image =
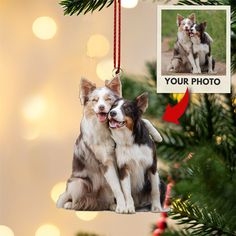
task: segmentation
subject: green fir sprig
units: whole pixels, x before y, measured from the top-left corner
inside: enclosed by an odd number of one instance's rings
[[[203,206],[199,207],[196,203],[194,204],[187,200],[184,201],[180,200],[172,203],[172,208],[173,210],[172,215],[172,219],[176,220],[179,225],[184,225],[185,231],[191,235],[198,235],[207,236],[211,235],[224,236],[228,235],[229,236],[236,235],[236,232],[230,229],[229,224],[235,224],[231,221],[226,221],[225,215],[221,215],[214,210],[209,210],[207,206]]]
[[[105,7],[109,7],[113,2],[115,0],[61,0],[60,4],[64,9],[64,14],[67,15],[72,15],[76,14],[77,15],[81,14],[85,14],[89,12],[92,12],[96,10],[100,11],[101,10]]]

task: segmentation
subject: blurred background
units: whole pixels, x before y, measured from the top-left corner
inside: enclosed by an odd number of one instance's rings
[[[71,172],[72,155],[74,142],[79,133],[82,110],[78,97],[79,93],[78,87],[81,75],[103,86],[103,80],[111,78],[112,65],[113,31],[113,7],[104,9],[100,12],[78,16],[63,16],[63,11],[58,1],[48,0],[0,0],[0,7],[0,153],[0,236],[59,236],[71,236],[80,231],[95,232],[99,234],[116,236],[125,235],[148,235],[151,230],[150,225],[157,218],[156,214],[148,213],[129,216],[117,215],[113,213],[95,213],[85,214],[56,209],[55,204],[58,194],[64,190],[66,180]],[[144,61],[156,59],[156,4],[151,1],[140,1],[130,0],[131,8],[122,8],[122,67],[127,73],[140,74],[145,73]]]

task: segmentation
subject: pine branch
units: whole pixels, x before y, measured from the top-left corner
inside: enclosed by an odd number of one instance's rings
[[[77,236],[100,236],[98,234],[90,233],[82,232],[80,232],[75,235]]]
[[[232,99],[231,95],[213,94],[208,96],[208,100],[210,104],[211,108],[211,120],[213,131],[212,139],[213,137],[213,143],[217,149],[222,153],[230,168],[234,168],[236,163],[236,129],[234,115],[235,117],[234,109],[232,103]]]
[[[156,85],[157,74],[156,73],[156,65],[157,67],[156,61],[152,61],[154,62],[148,62],[146,63],[146,67],[148,71],[148,74],[151,80],[155,82]]]
[[[173,211],[171,219],[177,220],[179,225],[184,225],[184,229],[192,235],[215,235],[220,236],[231,235],[236,235],[235,229],[231,230],[228,226],[228,222],[226,222],[224,218],[215,211],[209,211],[208,207],[203,207],[199,208],[199,206],[190,202],[189,200],[184,201],[180,200],[172,202]]]
[[[91,11],[92,12],[96,10],[101,11],[105,6],[108,7],[112,4],[114,0],[61,0],[60,4],[64,9],[64,14],[67,15],[72,15],[77,14],[77,15],[81,14],[85,14]]]
[[[199,142],[195,139],[191,138],[187,132],[184,132],[166,128],[167,129],[159,129],[160,132],[163,138],[163,142],[162,143],[158,145],[158,153],[163,159],[170,160],[168,161],[174,160],[178,161],[179,160],[183,160],[191,151],[191,147],[198,144],[196,143]]]
[[[206,105],[205,98],[203,94],[195,94],[191,99],[191,104],[190,102],[189,108],[186,114],[185,124],[188,124],[189,126],[189,132],[193,132],[192,137],[199,140],[200,141],[203,139],[207,139],[209,136],[209,132],[208,115],[209,109]],[[184,125],[184,127],[188,127],[188,126]]]
[[[178,231],[174,230],[167,230],[161,235],[164,236],[191,236],[191,234],[183,230]]]
[[[206,143],[204,147],[203,144],[199,145],[198,151],[197,153],[195,148],[195,153],[192,159],[184,163],[179,170],[181,179],[178,179],[177,183],[173,189],[176,196],[181,196],[182,199],[187,199],[192,205],[196,206],[200,209],[204,209],[210,216],[215,214],[221,217],[222,225],[214,221],[210,222],[215,225],[218,231],[236,232],[236,228],[235,224],[236,220],[236,210],[235,206],[236,192],[234,191],[236,182],[235,178],[230,178],[225,167],[224,163],[217,150],[210,146]],[[179,217],[185,219],[187,215],[179,215]],[[198,220],[195,221],[199,224],[206,224]],[[205,232],[205,229],[198,230],[201,231]],[[217,233],[214,235],[222,235]],[[201,232],[197,235],[202,235]],[[198,216],[202,219],[204,217]]]

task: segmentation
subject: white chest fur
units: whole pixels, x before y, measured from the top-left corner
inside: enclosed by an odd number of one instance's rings
[[[209,46],[208,44],[204,44],[200,43],[200,41],[199,37],[194,37],[191,39],[193,43],[193,51],[194,53],[198,53],[200,64],[201,65],[205,64],[206,58],[206,54],[209,53]]]
[[[131,131],[126,128],[118,130],[116,130],[112,131],[112,138],[113,136],[115,143],[116,141],[116,153],[117,163],[119,167],[121,167],[125,165],[128,167],[131,179],[131,185],[132,191],[139,191],[142,189],[144,182],[144,177],[146,169],[150,167],[152,165],[153,161],[153,152],[151,148],[147,145],[139,145],[134,143],[134,138]]]
[[[178,40],[179,42],[186,52],[190,52],[192,47],[192,43],[190,39],[189,40],[189,36],[187,36],[185,32],[178,32]]]
[[[109,129],[106,124],[102,124],[96,118],[92,119],[88,119],[84,118],[83,119],[81,123],[81,127],[83,132],[83,138],[86,143],[87,143],[94,153],[97,159],[104,163],[108,160],[110,159],[114,160],[114,150],[115,144],[112,138],[111,139],[111,134]]]
[[[99,145],[101,144],[112,143],[110,142],[114,143],[111,138],[111,134],[109,129],[105,123],[104,124],[99,122],[96,117],[93,119],[89,119],[83,118],[82,123],[81,121],[81,126],[85,140],[89,141],[90,144],[97,144]]]

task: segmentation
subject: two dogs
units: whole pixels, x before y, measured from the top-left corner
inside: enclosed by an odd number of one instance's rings
[[[201,74],[202,72],[213,73],[215,65],[215,62],[211,54],[211,44],[213,41],[209,34],[205,31],[206,27],[206,22],[199,24],[196,23],[196,17],[194,13],[185,18],[177,13],[177,24],[178,28],[177,39],[174,46],[174,50],[173,57],[169,66],[168,67],[168,71],[179,73],[188,73]]]
[[[118,172],[117,167],[117,161],[115,153],[117,149],[116,144],[111,135],[108,124],[108,114],[116,100],[122,98],[122,91],[120,79],[117,77],[109,81],[105,81],[105,86],[101,88],[97,88],[95,84],[82,78],[80,89],[80,97],[81,103],[84,107],[84,112],[81,124],[80,135],[76,141],[75,145],[72,168],[72,175],[68,180],[66,190],[59,198],[57,202],[57,207],[62,208],[78,210],[114,210],[118,213],[133,213],[135,209],[127,204],[130,202],[125,198],[124,191],[120,183],[120,179],[122,175],[122,171]],[[141,207],[151,203],[149,198],[141,197],[148,191],[144,190],[149,181],[147,177],[145,183],[143,181],[137,187],[138,189],[139,201],[137,201],[135,207]],[[144,126],[147,132],[149,132],[153,139],[160,142],[162,139],[160,135],[148,120],[142,120]],[[153,211],[161,210],[161,205],[154,202]],[[161,202],[157,192],[155,201]],[[159,183],[157,179],[155,189],[159,189]],[[137,178],[137,183],[140,183]],[[143,189],[139,188],[142,185]]]

